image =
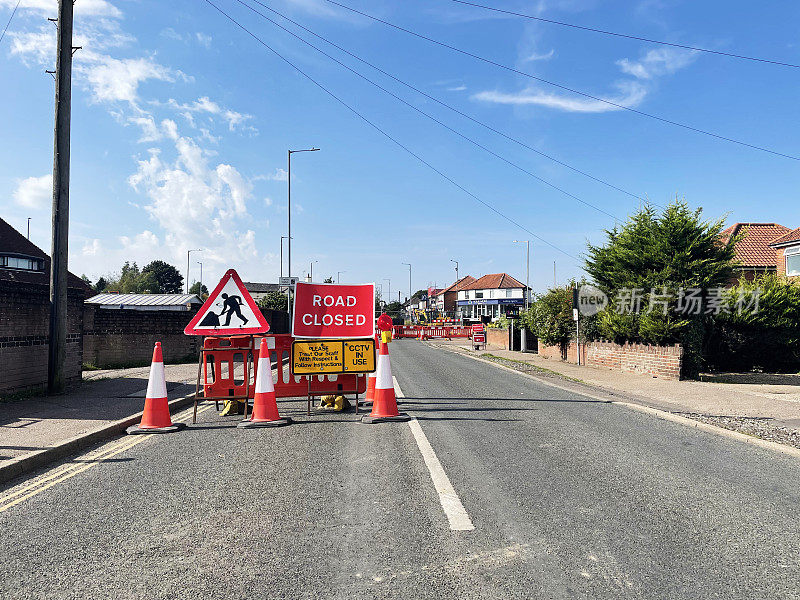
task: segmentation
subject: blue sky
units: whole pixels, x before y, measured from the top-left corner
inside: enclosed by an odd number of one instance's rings
[[[531,283],[538,291],[552,284],[554,260],[559,282],[581,274],[579,258],[588,240],[598,243],[614,219],[538,182],[417,113],[265,21],[234,0],[213,0],[301,69],[457,183],[564,252],[552,248],[497,215],[386,139],[202,1],[76,0],[75,71],[73,99],[70,270],[95,278],[117,271],[124,261],[164,259],[185,270],[187,248],[204,248],[192,257],[192,281],[200,276],[195,260],[203,260],[205,282],[211,285],[231,266],[246,280],[274,281],[279,274],[279,237],[286,234],[286,150],[318,146],[322,151],[293,157],[293,272],[300,275],[314,259],[315,280],[342,270],[342,282],[391,281],[392,296],[408,291],[407,261],[413,264],[413,289],[453,281],[453,259],[459,260],[461,276],[504,271],[525,278],[525,249],[511,240],[532,239]],[[776,221],[792,228],[800,226],[800,163],[711,138],[589,100],[474,60],[350,13],[323,0],[261,0],[268,5],[433,96],[539,150],[632,193],[663,205],[678,194],[713,218],[727,216],[729,221]],[[798,70],[588,33],[491,13],[444,0],[342,0],[350,6],[526,72],[640,110],[788,154],[799,155]],[[23,0],[0,49],[0,112],[0,215],[23,232],[30,216],[32,240],[49,252],[53,80],[42,71],[53,66],[56,29],[45,18],[56,14],[56,0]],[[800,4],[786,0],[762,5],[741,1],[486,0],[493,6],[667,41],[800,63]],[[446,124],[553,184],[621,219],[641,201],[595,182],[492,133],[375,72],[333,48],[324,50]],[[0,0],[0,26],[5,24],[17,0]]]

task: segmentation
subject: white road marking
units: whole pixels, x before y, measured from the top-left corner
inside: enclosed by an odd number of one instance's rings
[[[465,531],[474,530],[475,527],[428,440],[417,419],[413,417],[408,423],[431,477],[439,497],[441,505],[450,524],[450,529],[456,531]],[[395,393],[398,398],[405,397],[395,376],[393,379]]]

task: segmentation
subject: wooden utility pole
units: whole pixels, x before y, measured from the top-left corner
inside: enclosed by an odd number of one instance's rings
[[[51,256],[48,373],[48,394],[63,392],[65,385],[64,367],[66,356],[67,318],[69,194],[71,90],[73,11],[73,0],[59,0],[59,11],[57,29],[57,57],[55,79],[55,114]]]

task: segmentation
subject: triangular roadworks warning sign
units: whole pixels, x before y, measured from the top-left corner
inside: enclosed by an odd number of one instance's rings
[[[198,335],[211,336],[220,335],[255,334],[268,332],[270,327],[234,269],[229,269],[222,278],[208,298],[184,330],[185,335]]]

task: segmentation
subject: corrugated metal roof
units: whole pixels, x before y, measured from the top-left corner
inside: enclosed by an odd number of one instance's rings
[[[197,294],[133,294],[101,293],[86,300],[86,303],[101,305],[106,305],[155,306],[184,306],[189,303],[194,304],[201,304],[202,302]]]

